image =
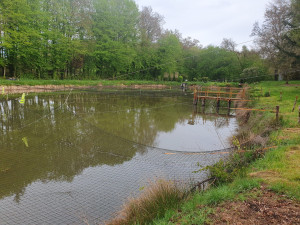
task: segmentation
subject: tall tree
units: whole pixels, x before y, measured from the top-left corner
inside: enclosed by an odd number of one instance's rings
[[[141,41],[144,43],[145,42],[156,42],[161,36],[163,32],[163,28],[164,20],[163,16],[156,12],[153,12],[152,8],[149,6],[147,7],[143,7],[139,17],[139,29],[141,37]]]
[[[275,0],[267,6],[265,13],[265,20],[261,26],[257,23],[255,23],[253,28],[252,35],[257,37],[256,42],[261,52],[264,57],[268,58],[271,64],[275,70],[280,70],[284,76],[288,83],[288,80],[290,75],[290,71],[293,70],[293,67],[299,67],[297,60],[297,52],[299,52],[299,47],[295,44],[291,46],[289,35],[294,34],[293,27],[292,29],[291,24],[292,16],[291,18],[292,7],[291,2],[287,0]]]
[[[176,32],[168,31],[166,31],[161,39],[158,40],[159,47],[158,52],[160,74],[166,73],[173,74],[180,71],[180,65],[182,61],[182,46]]]
[[[95,0],[94,2],[95,6],[94,23],[93,29],[96,41],[96,48],[95,55],[97,62],[98,74],[102,77],[114,77],[119,75],[122,73],[128,73],[134,66],[133,64],[136,53],[135,48],[137,41],[137,31],[136,29],[139,15],[137,6],[133,0]]]

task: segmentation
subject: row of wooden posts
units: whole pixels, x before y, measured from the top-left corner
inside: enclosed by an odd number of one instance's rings
[[[232,101],[252,101],[246,99],[246,94],[245,96],[246,91],[245,88],[234,88],[208,87],[201,87],[201,89],[200,90],[194,89],[194,98],[193,103],[196,107],[200,99],[202,107],[205,107],[206,101],[206,99],[211,99],[216,100],[216,104],[217,112],[219,111],[220,105],[220,101],[227,101],[228,103],[228,114],[230,114],[230,110],[233,109],[245,110],[256,111],[269,111],[267,110],[256,109],[236,108],[231,108],[231,105]],[[275,108],[276,120],[278,123],[279,119],[279,114],[280,108],[281,107],[277,106]],[[293,113],[294,111],[297,103],[298,97],[297,95],[296,97],[292,111]],[[300,105],[299,108],[299,118],[298,122],[300,125]],[[280,92],[280,98],[282,101],[282,92]]]

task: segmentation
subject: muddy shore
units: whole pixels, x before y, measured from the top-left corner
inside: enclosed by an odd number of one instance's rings
[[[100,84],[101,85],[93,86],[87,86],[67,85],[36,85],[34,86],[24,85],[0,86],[2,92],[4,87],[4,93],[7,94],[29,93],[53,92],[58,91],[78,90],[85,89],[93,89],[114,88],[121,88],[142,89],[165,89],[170,88],[170,86],[158,84],[159,85],[128,85],[108,86],[104,86]],[[171,87],[174,88],[176,87]]]

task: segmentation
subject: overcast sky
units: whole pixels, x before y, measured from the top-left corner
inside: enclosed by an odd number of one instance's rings
[[[245,42],[254,39],[250,36],[253,25],[257,20],[261,24],[264,19],[264,13],[267,3],[272,1],[270,0],[135,0],[141,10],[141,6],[151,6],[154,11],[164,16],[165,22],[164,29],[178,29],[182,33],[183,37],[191,37],[199,40],[201,45],[206,46],[210,44],[218,45],[222,42],[223,38],[230,38],[237,43]],[[247,46],[251,47],[252,43],[246,43]]]

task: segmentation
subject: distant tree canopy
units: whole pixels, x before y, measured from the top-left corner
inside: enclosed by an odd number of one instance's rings
[[[263,59],[258,53],[245,47],[240,51],[236,50],[236,44],[230,39],[224,39],[220,47],[216,46],[210,46],[203,48],[198,41],[191,38],[183,38],[178,30],[172,31],[163,29],[164,20],[163,16],[153,11],[151,7],[143,7],[140,12],[134,0],[0,0],[0,77],[14,77],[36,79],[147,79],[155,80],[176,79],[180,74],[184,79],[193,80],[201,80],[238,81],[242,78],[246,80],[250,73],[244,72],[254,68],[261,74],[269,72]],[[285,36],[292,43],[299,41],[294,31],[290,30]],[[299,22],[298,15],[293,17],[288,26],[295,27]],[[295,1],[293,14],[297,14],[298,1]],[[291,54],[297,54],[291,47],[286,49]]]

